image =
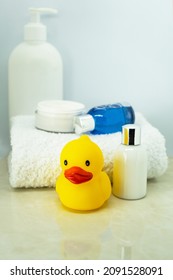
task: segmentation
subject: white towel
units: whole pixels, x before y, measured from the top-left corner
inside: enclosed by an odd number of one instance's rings
[[[69,141],[78,137],[80,137],[72,133],[68,134],[60,133],[52,133],[39,130],[35,128],[34,123],[35,121],[34,116],[18,116],[13,118],[11,133],[11,144],[12,148],[10,157],[9,158],[9,173],[11,186],[15,188],[28,187],[54,187],[57,178],[61,171],[59,160],[61,151],[64,145]],[[148,172],[147,177],[150,178],[158,177],[164,173],[167,167],[168,160],[165,145],[165,139],[163,135],[145,119],[141,113],[136,113],[136,124],[141,125],[142,134],[141,141],[146,147],[148,158]],[[104,169],[108,174],[112,182],[113,161],[116,150],[121,141],[121,133],[113,133],[115,134],[99,135],[90,135],[91,140],[98,144],[102,151],[104,156]]]

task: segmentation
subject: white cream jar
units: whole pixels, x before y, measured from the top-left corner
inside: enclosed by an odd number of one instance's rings
[[[35,124],[36,128],[47,131],[52,132],[74,132],[74,120],[75,116],[85,113],[85,106],[81,103],[65,100],[46,100],[38,103],[37,108],[35,114]]]

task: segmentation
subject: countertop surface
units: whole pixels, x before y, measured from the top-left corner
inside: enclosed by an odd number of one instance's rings
[[[149,180],[148,185],[147,196],[140,200],[132,201],[128,201],[116,198],[112,195],[106,204],[100,210],[85,213],[73,212],[62,206],[60,202],[57,194],[53,188],[28,189],[14,189],[9,185],[7,163],[6,159],[0,160],[0,260],[13,259],[34,259],[32,260],[51,259],[108,259],[143,259],[147,260],[152,259],[169,259],[173,260],[173,158],[169,160],[168,169],[164,175],[156,179]]]

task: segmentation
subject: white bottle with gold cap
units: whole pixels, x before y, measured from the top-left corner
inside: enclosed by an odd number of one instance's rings
[[[123,126],[122,137],[122,143],[118,148],[115,156],[113,170],[113,194],[118,197],[124,199],[133,200],[142,198],[146,195],[147,187],[147,157],[145,148],[141,144],[141,130],[139,126],[130,124]]]

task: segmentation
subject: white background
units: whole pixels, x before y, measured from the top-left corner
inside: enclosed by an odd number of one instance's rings
[[[173,88],[173,9],[172,0],[12,0],[0,0],[0,124],[0,157],[5,156],[9,150],[8,103],[8,56],[15,46],[23,40],[23,25],[29,21],[28,7],[51,7],[59,9],[58,17],[44,17],[43,21],[48,27],[48,41],[58,48],[62,56],[64,65],[64,98],[81,102],[89,108],[97,105],[125,101],[130,102],[136,111],[140,111],[147,118],[150,123],[159,129],[166,139],[167,152],[169,156],[173,155],[173,100],[172,96]]]

